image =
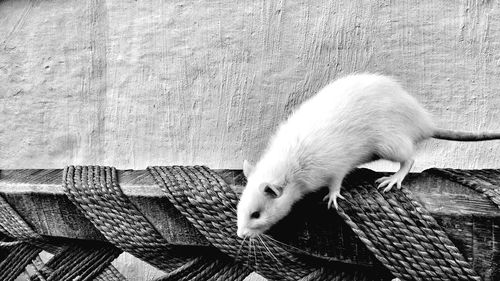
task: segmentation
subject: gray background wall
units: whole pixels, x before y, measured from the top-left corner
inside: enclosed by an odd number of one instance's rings
[[[242,159],[256,160],[271,133],[294,107],[336,77],[355,71],[373,71],[395,76],[424,104],[442,127],[469,130],[500,130],[500,4],[496,1],[370,1],[356,0],[334,1],[319,0],[313,1],[286,0],[276,1],[127,1],[93,0],[18,1],[6,0],[0,2],[0,168],[60,168],[68,164],[97,164],[140,169],[149,165],[202,164],[215,168],[241,168]],[[500,142],[460,143],[430,140],[424,144],[417,156],[415,171],[433,166],[469,168],[500,167]],[[157,274],[144,267],[127,265],[133,260],[123,256],[118,263],[121,270],[134,278]],[[382,162],[370,166],[379,169],[395,169],[394,165]]]

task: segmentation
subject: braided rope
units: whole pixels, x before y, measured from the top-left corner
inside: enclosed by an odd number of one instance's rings
[[[216,175],[207,169],[200,167],[174,167],[150,167],[148,170],[165,193],[167,197],[182,214],[216,247],[224,253],[239,260],[243,257],[253,256],[252,249],[241,246],[243,241],[234,236],[235,231],[235,205],[237,201],[237,197],[231,192],[229,187]],[[270,279],[279,278],[283,278],[280,274],[275,274],[275,270],[267,268],[259,268],[259,273]],[[275,264],[266,255],[259,260],[255,259],[256,263],[260,262],[263,264]],[[255,270],[255,265],[248,265]],[[260,252],[266,250],[259,248]],[[248,270],[245,274],[249,274]]]
[[[22,243],[22,244],[15,246],[9,253],[0,263],[0,280],[5,281],[9,281],[14,280],[23,272],[25,268],[41,251],[41,249],[31,245],[27,243]]]
[[[500,169],[469,170],[451,169],[444,169],[432,168],[425,171],[445,178],[446,178],[464,185],[481,193],[488,198],[500,209]]]
[[[296,280],[314,270],[306,265],[298,263],[293,255],[272,240],[264,241],[275,256],[267,255],[268,251],[262,243],[256,243],[250,247],[241,247],[244,241],[236,236],[236,218],[235,209],[237,198],[230,188],[217,174],[205,167],[187,167],[175,166],[173,167],[149,167],[148,169],[169,199],[182,214],[216,247],[224,253],[238,260],[247,257],[247,264],[260,274],[269,279],[284,280]],[[287,272],[282,272],[283,268],[287,268]],[[258,256],[258,253],[266,253]],[[249,256],[254,260],[248,259]]]
[[[170,273],[158,280],[172,281],[203,280],[242,280],[253,270],[271,280],[375,280],[374,276],[346,271],[337,270],[332,262],[316,263],[308,253],[284,244],[266,236],[247,243],[236,236],[236,212],[237,196],[219,175],[206,167],[151,167],[147,169],[171,202],[221,253],[212,251],[200,253],[182,252],[179,247],[169,244],[121,191],[116,176],[116,169],[109,167],[70,167],[65,168],[63,177],[65,190],[70,199],[107,239],[122,249]],[[406,280],[481,280],[434,219],[406,190],[381,193],[372,185],[377,174],[361,170],[346,180],[343,195],[346,199],[341,201],[338,213],[373,254],[394,276]],[[122,280],[126,279],[109,263],[121,252],[110,245],[98,249],[74,245],[59,252],[30,280],[68,280],[76,278],[80,280]],[[24,243],[16,245],[16,241],[0,241],[0,247],[13,249],[0,264],[0,280],[13,280],[39,253],[40,249]],[[42,241],[41,236],[34,232],[0,195],[0,232],[13,237],[34,241]],[[437,171],[462,182],[468,176],[467,184],[494,200],[498,200],[499,169],[476,174],[474,179],[465,171]]]
[[[391,272],[394,276],[408,280],[481,280],[435,221],[407,191],[398,191],[386,194],[380,194],[374,185],[363,183],[349,183],[346,194],[347,202],[343,202],[339,213],[362,241]],[[169,199],[207,238],[215,246],[228,255],[238,259],[235,248],[243,242],[234,236],[236,221],[234,209],[237,200],[225,182],[215,173],[204,167],[150,167],[148,169]],[[268,265],[274,261],[263,256],[256,260],[252,267],[264,276],[270,278],[284,278],[295,280],[317,274],[316,270],[306,269],[307,265],[294,258],[294,254],[278,245],[273,245],[273,255],[279,256],[278,260],[288,262],[279,266],[282,268],[291,268],[286,276]],[[370,182],[374,182],[376,174],[372,173]],[[242,253],[252,256],[251,249]],[[267,241],[271,244],[275,241]]]
[[[0,194],[0,232],[1,232],[11,237],[23,240],[31,240],[35,239],[37,240],[42,238],[39,234],[34,231],[25,221],[8,203]]]
[[[342,193],[347,201],[340,201],[339,214],[370,250],[374,253],[376,258],[389,269],[394,276],[406,280],[481,280],[470,265],[463,257],[438,224],[417,201],[413,200],[410,193],[405,190],[398,190],[387,193],[380,193],[373,184],[376,177],[375,173],[366,174],[361,177],[364,181],[358,182],[348,182],[349,187],[347,191]]]
[[[123,193],[117,183],[116,170],[110,167],[88,166],[79,167],[69,166],[64,170],[63,177],[64,186],[67,196],[108,240],[124,251],[128,252],[139,258],[147,261],[160,269],[170,271],[184,264],[194,257],[181,257],[169,254],[174,250],[155,228],[140,212],[137,208]]]
[[[42,237],[31,228],[25,221],[8,203],[0,194],[0,232],[13,238],[18,239],[18,241],[10,241],[8,242],[2,241],[2,246],[9,247],[9,254],[4,258],[0,264],[0,280],[15,280],[42,250],[41,248],[30,244],[36,244],[41,243]],[[32,243],[29,244],[21,241],[28,241]]]
[[[12,251],[13,255],[7,257],[0,265],[0,280],[7,280],[14,279],[30,264],[34,262],[43,248],[50,249],[57,253],[50,261],[39,270],[36,270],[36,274],[29,280],[71,280],[77,277],[81,280],[90,280],[97,275],[105,268],[119,255],[121,251],[109,245],[99,245],[97,249],[75,245],[59,250],[59,247],[50,243],[32,229],[24,220],[8,203],[1,195],[0,198],[0,224],[2,232],[12,237],[30,242],[33,246],[23,242]],[[5,245],[11,246],[21,241],[14,241],[12,242],[1,242]]]
[[[170,201],[212,244],[224,253],[236,260],[244,263],[263,276],[270,280],[299,280],[318,271],[323,271],[322,267],[312,261],[302,258],[311,255],[307,253],[278,242],[265,236],[243,246],[245,241],[236,236],[236,214],[235,209],[238,199],[236,195],[223,179],[219,175],[208,168],[199,166],[191,167],[175,166],[171,167],[149,167],[148,170]],[[352,272],[332,270],[329,274],[315,280],[332,280],[331,276],[341,276],[345,277],[354,276]]]
[[[14,241],[8,242],[0,241],[0,248],[9,247],[15,246],[24,243],[21,241]]]
[[[200,259],[192,262],[200,264],[194,267],[197,270],[186,270],[190,267],[193,267],[191,264],[181,267],[166,276],[156,279],[156,281],[179,281],[202,280],[206,281],[217,280],[223,280],[240,281],[245,279],[250,272],[247,268],[242,268],[240,264],[226,262],[220,259],[214,261],[211,259]]]
[[[57,280],[73,280],[78,277],[78,281],[91,280],[102,272],[121,252],[120,250],[108,244],[98,243],[87,246],[72,244],[52,257],[50,261],[46,263],[40,271],[43,275],[43,279],[36,275],[29,280],[34,281],[48,280],[46,281]]]
[[[200,253],[194,253],[186,252],[184,248],[170,245],[122,192],[118,184],[115,169],[110,167],[70,167],[66,168],[63,176],[67,195],[71,200],[109,241],[126,251],[142,259],[163,270],[170,271],[176,270],[176,276],[194,272],[200,272],[200,281],[205,274],[214,275],[205,269],[223,264],[227,265],[231,261],[216,252],[208,252],[200,257]],[[239,274],[245,276],[249,273],[249,269],[240,269]],[[224,273],[224,270],[218,271]]]

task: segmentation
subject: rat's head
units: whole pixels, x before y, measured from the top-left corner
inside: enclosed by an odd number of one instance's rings
[[[293,204],[300,197],[299,188],[293,186],[282,177],[272,177],[265,173],[253,173],[254,167],[245,160],[243,167],[244,173],[248,180],[247,184],[241,195],[237,208],[237,235],[242,238],[256,236],[262,234],[287,215],[290,211]]]

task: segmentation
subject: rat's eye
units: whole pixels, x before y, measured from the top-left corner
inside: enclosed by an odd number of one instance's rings
[[[254,212],[252,212],[250,216],[251,219],[258,219],[260,216],[260,212],[256,211]]]

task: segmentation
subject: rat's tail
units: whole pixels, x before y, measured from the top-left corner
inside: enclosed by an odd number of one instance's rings
[[[500,132],[471,132],[457,131],[445,129],[435,129],[434,133],[432,137],[438,139],[457,141],[483,141],[500,139]]]

